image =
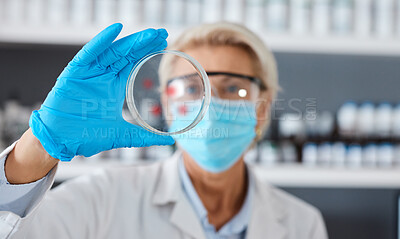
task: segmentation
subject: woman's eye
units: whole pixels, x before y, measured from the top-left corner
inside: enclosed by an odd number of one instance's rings
[[[227,92],[230,93],[234,93],[238,91],[238,86],[234,85],[230,85],[232,86],[228,86],[226,89]]]
[[[188,86],[187,89],[187,93],[190,94],[196,94],[198,91],[196,86]]]

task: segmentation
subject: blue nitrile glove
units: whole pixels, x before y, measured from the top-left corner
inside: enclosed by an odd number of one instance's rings
[[[59,76],[54,86],[39,110],[32,113],[29,123],[33,133],[39,140],[47,152],[53,157],[65,161],[69,161],[76,155],[92,156],[102,151],[123,147],[138,147],[154,145],[169,145],[175,143],[171,137],[153,134],[138,126],[126,122],[122,116],[122,110],[125,97],[125,89],[128,77],[133,66],[142,57],[152,52],[162,50],[167,46],[166,39],[168,35],[165,29],[148,29],[128,36],[117,41],[113,42],[122,29],[122,24],[113,24],[101,32],[82,48]]]

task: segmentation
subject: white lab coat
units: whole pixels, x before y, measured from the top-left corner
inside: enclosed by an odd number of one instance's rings
[[[25,217],[21,218],[13,213],[5,211],[0,212],[0,238],[36,238],[45,239],[80,238],[91,239],[116,238],[120,239],[129,238],[196,238],[201,239],[205,238],[200,221],[182,189],[178,171],[178,160],[176,156],[162,162],[144,166],[132,166],[119,169],[102,170],[95,174],[74,179],[64,183],[53,190],[47,192],[53,183],[56,168],[50,171],[48,179],[36,199],[28,209]],[[260,181],[255,177],[255,187],[251,213],[251,217],[247,231],[247,238],[294,239],[323,239],[327,238],[325,227],[321,215],[316,209],[300,200],[280,190]],[[254,175],[251,168],[250,173]]]

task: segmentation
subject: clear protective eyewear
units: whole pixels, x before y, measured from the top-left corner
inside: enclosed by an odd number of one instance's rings
[[[258,78],[241,74],[226,72],[206,72],[211,84],[212,95],[221,99],[237,101],[240,100],[245,100],[254,102],[259,98],[260,92],[267,89],[260,79]],[[203,87],[197,79],[197,74],[189,74],[187,75],[179,76],[168,80],[167,87],[167,91],[174,100],[181,101],[199,100],[202,95]]]

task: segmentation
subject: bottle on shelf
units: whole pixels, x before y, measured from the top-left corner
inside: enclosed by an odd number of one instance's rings
[[[328,142],[324,142],[319,145],[317,149],[317,164],[324,167],[330,166],[332,162],[332,145]]]
[[[337,167],[343,167],[345,166],[346,158],[346,145],[342,142],[336,142],[332,144],[331,153],[332,151],[332,156],[331,158],[332,162],[332,166]]]
[[[278,125],[278,131],[280,136],[284,138],[304,138],[305,136],[305,126],[304,122],[299,114],[295,113],[285,113],[280,117]]]
[[[272,142],[268,141],[264,141],[262,142],[261,142],[259,147],[260,152],[259,156],[259,160],[262,165],[266,165],[268,166],[275,165],[279,160],[279,155],[276,145]]]
[[[141,103],[139,107],[139,112],[143,119],[144,120],[150,125],[154,126],[158,126],[160,127],[162,122],[161,120],[161,116],[162,112],[161,107],[158,102],[153,99],[149,98],[146,98],[141,101]]]
[[[384,168],[388,168],[392,167],[393,163],[394,154],[393,145],[390,143],[382,143],[382,144],[378,146],[377,153],[377,158],[378,166]]]
[[[317,165],[318,155],[318,146],[314,143],[305,143],[302,150],[302,161],[303,165],[308,166],[315,166]]]
[[[326,35],[329,34],[330,26],[330,21],[331,5],[329,0],[315,0],[313,1],[312,12],[312,29],[314,34],[318,36]]]
[[[392,132],[391,133],[392,137],[396,139],[400,139],[400,102],[398,105],[393,108],[393,112],[392,116],[391,125]]]
[[[186,18],[185,22],[189,25],[194,25],[200,23],[201,19],[202,12],[201,9],[202,9],[201,0],[187,0],[186,3]]]
[[[339,109],[337,113],[337,121],[339,133],[341,136],[348,137],[354,136],[356,132],[356,124],[358,111],[356,103],[352,101],[347,101],[349,102],[344,103]]]
[[[376,119],[375,126],[376,130],[375,134],[377,137],[384,138],[388,138],[391,134],[392,128],[391,130],[392,122],[392,114],[393,112],[392,107],[389,103],[386,102],[380,103],[376,109],[376,114],[375,121]]]
[[[244,19],[244,12],[243,10],[245,6],[245,1],[239,0],[230,0],[228,5],[226,1],[226,3],[224,6],[224,8],[223,19],[230,22],[241,23],[243,23]]]
[[[355,35],[358,37],[363,37],[361,38],[369,37],[371,33],[371,29],[372,9],[371,0],[355,0],[355,9],[354,27]]]
[[[122,162],[127,163],[134,163],[144,159],[144,149],[142,148],[121,148],[120,150],[119,148],[120,158],[119,158]]]
[[[7,23],[9,25],[21,25],[25,22],[24,15],[24,5],[25,1],[23,0],[6,0],[3,2],[5,11],[2,12],[5,14],[5,19],[4,19]]]
[[[200,3],[202,3],[202,22],[210,23],[215,22],[222,20],[222,0],[204,0]]]
[[[314,119],[307,119],[308,117],[306,116],[306,120],[304,122],[305,128],[305,132],[306,136],[311,138],[315,138],[319,137],[319,133],[318,122],[318,116]]]
[[[148,25],[151,26],[161,24],[162,20],[163,7],[162,5],[163,1],[161,0],[147,0],[142,2],[143,5],[144,3],[143,20],[144,25]]]
[[[287,27],[288,13],[288,0],[269,0],[267,1],[266,10],[266,16],[267,30],[271,32],[277,32],[281,33],[285,31],[286,31]]]
[[[287,164],[292,164],[297,162],[297,153],[295,145],[292,142],[288,141],[283,141],[280,145],[280,153],[282,161]]]
[[[70,20],[72,25],[81,27],[90,26],[92,22],[93,10],[92,6],[92,2],[89,0],[72,0],[71,3],[71,16]]]
[[[360,168],[362,165],[362,149],[360,145],[358,144],[350,144],[347,151],[346,164],[347,162],[348,167],[353,168]]]
[[[373,143],[368,143],[370,144],[365,145],[362,150],[362,155],[363,165],[368,168],[373,168],[377,167],[377,145]]]
[[[166,3],[166,8],[165,15],[166,13],[165,19],[165,23],[169,26],[182,26],[184,22],[183,23],[184,15],[184,1],[182,0],[168,0],[164,3]]]
[[[310,19],[310,0],[290,0],[290,29],[293,34],[303,34],[307,33],[309,29]]]
[[[249,27],[251,29],[257,31],[261,30],[264,26],[265,19],[264,18],[265,14],[264,10],[265,6],[265,1],[263,0],[247,0],[246,3],[245,10],[246,8],[245,19],[245,25]]]
[[[144,158],[147,160],[160,160],[165,159],[171,157],[174,151],[172,146],[166,145],[168,146],[162,146],[148,147],[144,149]]]
[[[311,113],[316,115],[314,116],[316,117],[309,117],[306,115],[304,122],[306,130],[306,135],[307,137],[316,138],[322,138],[331,136],[334,130],[335,124],[335,122],[334,117],[332,113],[328,111],[323,111],[316,113]]]
[[[94,1],[94,10],[95,16],[94,20],[96,25],[103,26],[108,25],[114,23],[116,19],[116,14],[115,16],[116,10],[116,0],[98,0]]]
[[[333,33],[339,35],[349,35],[351,32],[353,28],[352,29],[353,17],[353,2],[350,0],[334,0],[333,3],[333,15],[332,19]]]
[[[393,154],[393,166],[398,167],[396,168],[400,167],[400,144],[396,144],[394,147]]]
[[[364,138],[368,138],[369,137],[374,136],[375,130],[375,117],[376,113],[375,110],[375,106],[370,102],[368,101],[363,103],[359,106],[357,115],[356,124],[356,130],[358,134],[359,135]]]
[[[393,0],[378,0],[376,1],[375,2],[376,6],[375,7],[376,12],[375,13],[375,27],[376,35],[381,38],[386,38],[392,35],[393,31],[393,25],[394,19],[393,14],[394,4]]]
[[[26,15],[27,21],[26,21],[29,25],[36,26],[41,26],[39,25],[43,24],[44,18],[43,18],[45,11],[45,5],[43,0],[28,0],[26,3],[26,9],[29,9],[26,11]]]
[[[396,15],[396,21],[395,28],[396,34],[399,39],[400,35],[400,0],[396,0],[395,7],[396,11],[395,9]]]
[[[60,27],[59,26],[67,25],[68,15],[68,1],[66,0],[50,0],[52,1],[48,1],[47,8],[47,21],[49,25]]]
[[[3,151],[5,149],[4,136],[4,114],[2,110],[0,108],[0,151]]]

